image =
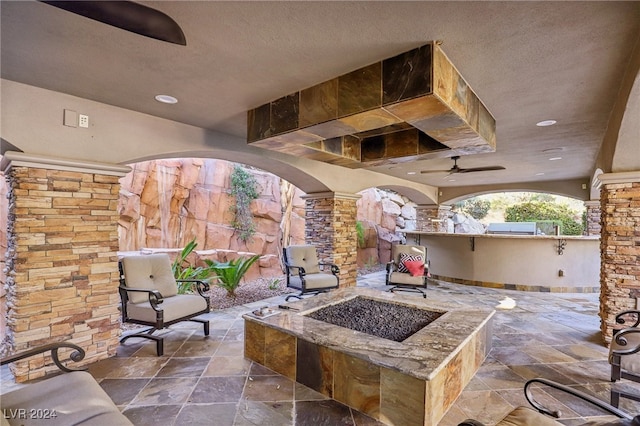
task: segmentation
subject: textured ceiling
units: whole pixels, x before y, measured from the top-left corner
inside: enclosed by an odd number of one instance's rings
[[[168,14],[182,26],[188,46],[173,45],[142,37],[34,1],[1,1],[1,77],[197,126],[246,137],[247,111],[278,98],[417,47],[431,40],[442,41],[441,47],[496,119],[496,152],[463,156],[457,163],[462,167],[506,166],[506,170],[454,175],[454,182],[438,174],[419,174],[423,170],[446,169],[453,165],[450,159],[436,158],[404,163],[401,167],[375,166],[370,169],[434,186],[449,186],[589,178],[631,53],[640,32],[640,2],[188,2],[142,2]],[[160,92],[178,97],[179,103],[170,107],[152,100]],[[554,127],[536,127],[534,123],[549,119],[558,120]],[[563,160],[548,161],[559,155]]]

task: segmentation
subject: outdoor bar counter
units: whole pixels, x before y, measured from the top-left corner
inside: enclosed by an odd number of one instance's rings
[[[427,247],[427,258],[430,263],[430,273],[433,278],[462,284],[527,291],[566,292],[599,292],[600,256],[600,237],[571,236],[480,234],[463,234],[411,231],[406,233],[407,244],[418,244]]]

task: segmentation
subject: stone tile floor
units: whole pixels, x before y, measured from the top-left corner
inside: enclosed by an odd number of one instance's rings
[[[263,426],[378,425],[377,421],[254,363],[243,358],[243,325],[242,314],[257,307],[282,303],[283,296],[211,313],[211,335],[204,338],[201,325],[196,323],[181,323],[165,332],[165,357],[156,357],[155,343],[134,339],[119,347],[118,356],[92,364],[88,370],[135,425],[199,425],[232,426],[259,425]],[[608,402],[610,387],[607,351],[599,337],[598,294],[559,294],[524,292],[474,287],[435,281],[429,285],[428,298],[469,305],[495,307],[493,349],[478,372],[439,424],[443,426],[455,425],[467,418],[474,418],[491,426],[515,406],[526,405],[522,390],[525,380],[535,377],[545,377],[590,393]],[[603,413],[551,391],[540,390],[539,401],[552,404],[563,412],[562,423],[572,426]],[[384,289],[384,271],[358,278],[358,285]],[[5,366],[2,370],[2,393],[11,389],[12,379]],[[632,413],[640,413],[640,404],[623,399],[620,407]],[[615,384],[640,393],[640,385],[624,380]],[[511,309],[495,308],[514,305]]]

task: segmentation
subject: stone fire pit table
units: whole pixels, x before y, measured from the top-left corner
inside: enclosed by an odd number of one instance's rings
[[[245,325],[245,357],[389,425],[436,425],[477,371],[491,348],[493,310],[461,306],[457,304],[437,303],[418,297],[384,292],[372,289],[350,287],[337,290],[285,305],[292,308],[264,318],[257,318],[250,313],[244,315]],[[386,339],[334,325],[308,317],[311,312],[356,298],[362,298],[439,313],[438,318],[401,342]]]

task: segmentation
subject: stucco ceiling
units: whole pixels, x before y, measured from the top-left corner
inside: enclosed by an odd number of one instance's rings
[[[496,119],[497,152],[463,156],[457,163],[462,167],[504,166],[507,170],[460,174],[445,178],[443,174],[419,174],[424,170],[448,169],[453,163],[449,158],[422,160],[395,166],[376,166],[371,170],[439,187],[590,178],[630,55],[640,35],[640,2],[197,2],[183,1],[142,2],[171,16],[183,28],[188,46],[174,45],[143,37],[34,1],[0,2],[1,19],[1,78],[65,93],[188,124],[246,138],[246,112],[265,103],[435,40],[441,41],[441,47]],[[170,94],[180,99],[177,105],[164,105],[153,100],[156,94]],[[556,119],[554,127],[536,127],[537,121]]]

